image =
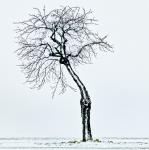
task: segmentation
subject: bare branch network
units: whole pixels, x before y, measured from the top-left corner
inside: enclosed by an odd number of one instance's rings
[[[90,28],[92,25],[96,25],[97,20],[92,17],[92,11],[85,11],[85,9],[78,7],[61,7],[60,9],[56,9],[46,13],[45,7],[41,12],[39,9],[35,8],[36,14],[29,14],[29,19],[21,22],[18,22],[19,26],[17,29],[19,49],[17,50],[17,54],[22,62],[21,65],[22,70],[26,75],[26,82],[31,83],[33,88],[41,88],[46,82],[50,82],[52,86],[54,94],[58,86],[60,87],[62,93],[65,92],[66,88],[72,86],[69,86],[64,75],[63,69],[70,63],[73,67],[82,64],[90,63],[93,56],[95,56],[99,51],[111,51],[112,46],[106,42],[106,37],[100,37],[97,33],[93,33]]]

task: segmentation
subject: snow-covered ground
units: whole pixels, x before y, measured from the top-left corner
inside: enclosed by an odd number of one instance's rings
[[[50,149],[54,150],[61,149],[65,150],[66,149],[72,149],[70,150],[77,149],[77,150],[86,149],[90,150],[97,149],[105,149],[118,150],[116,149],[122,150],[126,149],[127,150],[135,150],[144,149],[149,150],[149,138],[121,138],[113,137],[109,138],[105,137],[96,139],[95,137],[94,141],[83,142],[82,143],[80,139],[72,138],[47,138],[49,137],[41,138],[35,138],[37,137],[31,138],[27,138],[24,137],[20,138],[0,138],[0,149],[7,149],[14,150],[19,149],[17,150],[25,149],[29,150],[36,149]]]

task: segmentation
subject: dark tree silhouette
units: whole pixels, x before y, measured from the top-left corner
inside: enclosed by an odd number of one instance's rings
[[[50,82],[52,86],[53,92],[53,96],[54,96],[56,89],[59,88],[61,89],[61,94],[65,92],[67,87],[73,88],[66,81],[64,74],[64,69],[66,69],[76,84],[80,92],[81,96],[80,104],[81,106],[82,127],[83,141],[92,140],[92,137],[90,121],[91,99],[86,88],[75,71],[74,68],[80,64],[86,64],[91,62],[91,58],[97,54],[99,50],[102,51],[111,51],[112,46],[106,42],[106,36],[100,37],[98,33],[95,33],[90,30],[91,25],[96,25],[97,20],[92,17],[92,12],[79,7],[61,7],[60,9],[56,9],[49,12],[46,12],[45,8],[41,11],[35,7],[36,13],[34,14],[30,14],[29,19],[21,22],[17,22],[18,26],[16,31],[18,36],[19,49],[17,50],[17,54],[21,61],[21,65],[22,70],[26,75],[26,82],[27,82],[33,85],[32,88],[41,88],[46,82]]]

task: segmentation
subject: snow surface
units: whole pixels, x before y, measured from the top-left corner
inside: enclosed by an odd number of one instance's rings
[[[118,150],[116,149],[123,150],[123,149],[130,150],[135,150],[144,149],[149,150],[149,138],[121,138],[113,137],[109,138],[107,137],[99,138],[95,138],[94,141],[91,141],[83,142],[79,139],[75,138],[51,138],[47,137],[43,138],[38,137],[26,138],[27,137],[16,138],[12,137],[14,138],[0,138],[0,149],[7,149],[14,150],[19,149],[17,150],[26,149],[30,150],[35,149],[50,149],[54,150],[61,149],[65,150],[66,149],[72,149],[70,150],[76,149],[80,150],[81,149],[86,149],[90,150],[95,149],[105,149]]]

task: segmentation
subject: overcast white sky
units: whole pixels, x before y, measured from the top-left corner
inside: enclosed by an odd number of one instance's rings
[[[81,78],[87,87],[92,99],[92,111],[91,113],[93,136],[112,136],[149,137],[149,51],[149,0],[37,0],[27,0],[23,1],[19,0],[14,0],[12,1],[6,0],[0,2],[0,39],[1,43],[0,47],[1,51],[0,56],[0,137],[26,136],[73,137],[81,137],[81,122],[79,101],[80,101],[79,93],[74,93],[71,91],[67,91],[64,95],[56,96],[52,101],[50,93],[50,88],[47,86],[40,91],[29,89],[28,84],[22,84],[24,81],[24,75],[22,74],[17,66],[18,62],[14,52],[17,47],[14,41],[15,34],[13,22],[26,18],[28,13],[33,12],[32,8],[35,7],[41,8],[45,5],[47,9],[51,10],[57,8],[61,5],[80,6],[94,11],[94,15],[99,21],[98,32],[108,34],[109,36],[108,40],[113,44],[115,53],[100,53],[97,59],[94,60],[92,65],[80,66],[78,72]]]

